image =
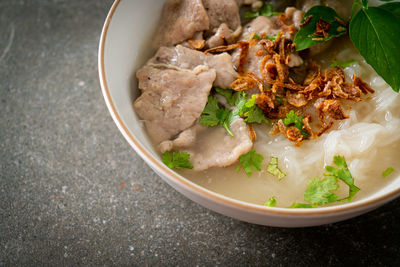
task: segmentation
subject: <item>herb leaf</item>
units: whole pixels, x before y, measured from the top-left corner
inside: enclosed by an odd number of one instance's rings
[[[295,37],[294,42],[296,44],[297,52],[308,48],[316,44],[327,41],[333,38],[346,34],[347,30],[337,19],[343,21],[339,16],[334,9],[326,6],[314,6],[305,14],[302,23],[309,22],[302,26]],[[316,36],[315,34],[317,30],[317,25],[320,20],[321,19],[329,24],[328,36]]]
[[[264,206],[273,207],[275,207],[277,203],[275,197],[272,197],[268,199],[264,204]]]
[[[249,123],[260,123],[264,122],[269,123],[269,121],[265,116],[263,110],[256,105],[255,103],[257,95],[253,95],[250,99],[245,102],[240,108],[239,112],[241,116],[245,118],[245,122]]]
[[[317,207],[310,204],[298,203],[295,202],[290,206],[287,208],[315,208]]]
[[[394,172],[394,168],[390,167],[386,169],[382,174],[383,178],[385,178],[393,172]]]
[[[181,169],[187,168],[189,169],[193,169],[193,165],[191,164],[189,160],[190,156],[188,153],[184,152],[175,152],[171,153],[170,151],[166,151],[162,156],[162,162],[170,168]]]
[[[327,165],[325,169],[330,173],[325,173],[323,178],[315,178],[310,180],[307,188],[304,194],[304,200],[309,202],[312,204],[297,203],[293,203],[289,208],[315,208],[319,206],[337,201],[346,201],[350,202],[354,197],[355,195],[360,189],[354,185],[354,180],[348,168],[344,157],[340,156],[334,156],[333,163],[340,168],[335,168]],[[349,186],[349,196],[346,198],[338,200],[338,196],[331,191],[337,190],[339,187],[338,183],[339,179],[341,180]]]
[[[273,12],[274,8],[273,4],[266,4],[264,3],[262,7],[257,11],[256,12],[246,11],[244,17],[247,19],[251,19],[255,18],[259,16],[272,17],[272,16],[282,14],[279,12]]]
[[[345,68],[349,67],[353,64],[357,62],[356,60],[352,60],[343,62],[339,61],[334,61],[330,66],[331,68],[340,67]]]
[[[236,101],[234,95],[235,91],[230,89],[224,89],[216,87],[214,88],[217,93],[225,97],[229,105],[234,106]]]
[[[241,155],[239,159],[240,163],[236,168],[236,172],[238,172],[242,167],[246,173],[249,178],[252,174],[253,169],[258,171],[261,170],[261,165],[264,158],[263,156],[259,154],[253,149],[252,150],[245,154]]]
[[[394,3],[390,3],[384,4],[379,6],[379,8],[382,8],[390,12],[399,18],[400,18],[400,6],[399,2],[392,2]],[[380,0],[382,1],[384,0]]]
[[[346,162],[344,157],[340,156],[334,156],[334,164],[338,166],[340,168],[335,168],[331,166],[326,166],[325,168],[329,173],[323,175],[330,176],[334,176],[340,179],[344,182],[349,186],[349,196],[346,198],[340,200],[342,201],[346,201],[351,202],[355,195],[360,189],[356,186],[354,184],[354,180],[349,170]]]
[[[208,127],[212,127],[214,126],[221,125],[231,136],[235,136],[230,129],[231,123],[239,117],[234,111],[219,107],[217,98],[214,96],[209,96],[207,104],[200,118],[200,123]]]
[[[300,115],[297,115],[292,109],[290,112],[286,114],[286,118],[283,121],[284,125],[287,126],[293,124],[293,126],[300,130],[303,137],[305,137],[309,136],[309,133],[303,130],[303,125],[304,127],[303,121],[304,117]]]
[[[338,196],[330,191],[338,190],[339,187],[337,183],[338,179],[333,176],[328,176],[321,178],[315,178],[310,180],[307,188],[304,194],[304,200],[311,203],[315,205],[322,205],[330,203],[337,201]]]
[[[278,177],[278,180],[284,179],[283,178],[287,175],[281,171],[278,166],[278,158],[274,157],[272,157],[271,156],[269,165],[267,167],[267,172],[273,175]]]
[[[239,116],[243,118],[247,124],[256,123],[260,123],[264,122],[269,123],[269,120],[265,117],[264,113],[261,108],[256,105],[255,102],[257,95],[253,95],[251,99],[247,99],[247,94],[243,92],[236,92],[232,90],[226,89],[215,88],[216,92],[225,97],[229,105],[236,107],[236,110],[233,110],[231,115],[233,119],[237,119]]]
[[[218,105],[218,101],[216,97],[214,96],[208,96],[208,101],[202,114],[200,119],[200,123],[206,126],[210,127],[218,125],[220,121],[217,115],[218,110],[220,109]]]
[[[365,59],[386,82],[391,86],[394,91],[399,92],[400,86],[400,48],[400,39],[398,36],[398,29],[400,29],[399,8],[400,3],[392,3],[377,7],[362,8],[352,19],[350,25],[350,37],[353,43],[360,53]],[[387,5],[391,5],[388,7],[383,7]]]

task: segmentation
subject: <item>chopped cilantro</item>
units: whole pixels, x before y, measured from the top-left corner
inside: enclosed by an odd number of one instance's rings
[[[354,180],[349,170],[346,162],[344,157],[340,156],[334,156],[333,163],[339,167],[338,169],[330,166],[326,166],[325,168],[329,173],[323,175],[328,176],[334,176],[338,178],[344,182],[349,186],[349,196],[346,198],[339,200],[342,201],[346,201],[351,202],[355,195],[360,189],[356,186],[354,184]]]
[[[254,123],[260,123],[264,122],[269,123],[268,119],[266,118],[262,109],[258,107],[255,103],[257,95],[253,95],[250,99],[247,99],[247,94],[243,92],[236,92],[232,90],[226,89],[215,88],[216,92],[221,95],[225,97],[229,105],[237,108],[232,111],[232,117],[235,119],[239,116],[243,118],[247,124]]]
[[[235,91],[230,89],[224,89],[216,87],[214,88],[217,93],[225,97],[229,105],[234,106],[235,104],[235,99],[234,97]]]
[[[348,168],[344,157],[340,156],[335,156],[333,160],[334,164],[340,168],[336,168],[329,166],[324,167],[329,173],[325,173],[323,178],[315,178],[310,180],[307,188],[304,194],[304,200],[312,204],[297,203],[293,203],[289,208],[314,208],[319,206],[337,201],[346,201],[350,202],[354,197],[355,195],[360,189],[354,185],[354,180]],[[343,199],[338,199],[338,195],[332,192],[339,188],[338,181],[341,180],[349,186],[349,196]]]
[[[277,203],[276,199],[274,198],[276,197],[272,197],[268,199],[264,204],[264,206],[273,207],[275,207]]]
[[[332,68],[337,67],[341,66],[340,67],[344,68],[349,67],[353,64],[357,62],[356,60],[352,60],[343,62],[339,61],[335,61],[329,66]]]
[[[300,115],[297,115],[292,109],[290,112],[286,114],[286,118],[283,121],[284,125],[287,126],[292,125],[301,131],[302,136],[305,137],[309,136],[309,133],[303,130],[303,125],[304,127],[303,121],[304,117]]]
[[[261,170],[261,165],[264,157],[263,156],[259,154],[253,149],[247,153],[240,156],[239,160],[240,162],[236,169],[237,173],[240,169],[242,167],[246,173],[249,178],[252,174],[253,169],[258,171]]]
[[[262,7],[257,11],[253,12],[249,11],[246,11],[244,16],[246,19],[250,19],[255,18],[259,16],[272,17],[272,16],[282,14],[279,12],[274,12],[274,6],[271,4],[266,4],[264,3]]]
[[[287,208],[314,208],[317,207],[310,204],[298,203],[295,202],[290,206]]]
[[[181,169],[187,168],[189,169],[193,169],[193,165],[191,164],[189,160],[190,156],[188,153],[182,152],[175,152],[171,153],[170,151],[166,151],[162,156],[162,162],[170,168]]]
[[[266,118],[262,109],[258,107],[255,103],[257,95],[253,95],[242,107],[240,111],[240,115],[246,119],[244,120],[248,123],[260,123],[264,122],[269,123],[268,119]]]
[[[278,180],[280,180],[286,176],[286,174],[281,171],[278,166],[278,158],[274,157],[272,157],[271,156],[269,165],[267,167],[267,172],[273,175],[278,177]]]
[[[239,118],[239,117],[235,111],[233,110],[224,109],[224,115],[221,119],[222,124],[221,124],[226,131],[232,136],[234,136],[230,129],[230,125],[237,119]]]
[[[394,168],[390,167],[386,169],[382,174],[383,178],[385,178],[393,172],[394,172]]]
[[[210,127],[218,125],[220,122],[219,118],[217,117],[217,113],[220,109],[218,105],[218,101],[216,97],[214,96],[208,96],[208,101],[202,114],[200,119],[200,123],[206,126]]]
[[[304,200],[311,203],[315,205],[322,205],[330,203],[337,201],[338,196],[331,192],[338,189],[339,185],[337,184],[338,180],[335,176],[327,176],[322,178],[315,178],[310,180],[307,188],[304,194]]]
[[[211,127],[219,125],[223,126],[231,136],[235,135],[231,132],[230,127],[231,123],[236,119],[237,119],[237,115],[234,114],[234,112],[225,108],[221,108],[219,107],[217,98],[214,96],[210,96],[209,95],[207,104],[202,114],[200,119],[200,123],[208,127]]]
[[[253,36],[251,36],[251,35],[247,37],[246,41],[256,40],[260,40],[260,35],[259,35],[256,33],[255,32]],[[252,39],[249,38],[252,37]]]

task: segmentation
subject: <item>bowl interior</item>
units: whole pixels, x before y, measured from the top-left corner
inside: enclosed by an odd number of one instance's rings
[[[104,61],[100,63],[100,67],[104,72],[104,77],[101,76],[104,91],[104,84],[107,84],[107,90],[106,101],[114,120],[119,121],[118,126],[128,142],[132,145],[132,139],[135,139],[136,144],[149,153],[145,156],[140,151],[136,151],[143,157],[152,158],[151,161],[160,160],[159,156],[152,145],[145,131],[142,123],[133,110],[133,101],[138,96],[139,92],[135,75],[136,70],[142,66],[154,53],[151,45],[152,35],[154,34],[161,12],[164,0],[148,0],[146,1],[116,1],[110,17],[108,28],[105,28],[106,36],[103,32],[103,38],[105,38],[103,55],[99,55]],[[341,206],[356,206],[362,202],[364,206],[376,201],[385,202],[398,196],[400,192],[400,176],[389,184],[365,199],[361,200]],[[333,208],[320,208],[314,209],[314,213],[324,209],[329,209],[336,210]],[[300,211],[290,210],[294,214]],[[248,206],[255,206],[249,203]],[[112,101],[112,106],[108,103]],[[261,207],[267,210],[268,208]]]

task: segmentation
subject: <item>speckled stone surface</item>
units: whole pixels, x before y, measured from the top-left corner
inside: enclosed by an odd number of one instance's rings
[[[361,217],[332,225],[303,229],[280,229],[247,224],[212,212],[188,200],[166,184],[151,170],[129,146],[114,124],[106,108],[99,86],[97,70],[97,47],[102,26],[112,0],[0,0],[0,164],[0,266],[19,265],[53,266],[58,265],[182,265],[211,265],[232,266],[253,265],[288,266],[384,265],[400,266],[400,199]]]

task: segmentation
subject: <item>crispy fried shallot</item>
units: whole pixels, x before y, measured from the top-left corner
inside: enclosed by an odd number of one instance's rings
[[[326,21],[321,18],[320,18],[316,25],[316,32],[314,34],[315,36],[320,37],[324,37],[326,40],[329,36],[329,33],[331,25],[330,23]]]
[[[204,48],[205,44],[205,40],[201,40],[192,39],[188,40],[188,43],[193,49],[198,50],[202,50]]]
[[[303,22],[299,25],[302,27],[304,27],[309,24],[313,16],[314,15],[310,15],[306,18],[305,18],[304,22]]]
[[[205,54],[212,53],[218,53],[227,52],[235,49],[241,46],[237,43],[238,44],[233,44],[225,46],[220,46],[212,48],[209,49],[204,52]]]
[[[239,76],[239,78],[234,81],[231,85],[231,88],[236,91],[245,91],[249,90],[253,88],[257,85],[257,81],[250,76],[248,75],[244,76]]]
[[[345,73],[341,67],[332,68],[321,71],[321,67],[311,60],[307,62],[299,68],[289,64],[291,56],[299,57],[291,40],[285,38],[284,32],[294,33],[293,25],[286,25],[287,17],[283,14],[278,17],[277,23],[281,26],[283,31],[272,42],[264,33],[254,39],[256,33],[252,33],[247,41],[240,41],[235,44],[208,49],[204,53],[221,53],[240,48],[240,55],[237,70],[240,76],[230,85],[234,91],[246,91],[258,88],[259,93],[256,98],[255,104],[264,111],[265,116],[276,121],[270,134],[276,134],[281,133],[287,138],[298,146],[306,139],[312,139],[320,136],[331,128],[336,120],[344,120],[349,118],[342,109],[342,99],[355,102],[362,101],[361,95],[375,92],[370,86],[354,75],[352,83],[347,83]],[[247,58],[251,47],[258,43],[260,48],[254,55],[260,58],[259,68],[260,76],[246,69]],[[329,37],[331,24],[321,18],[317,24],[317,28],[314,34],[315,40],[322,40]],[[283,120],[292,109],[303,117],[302,121],[303,125],[301,130],[291,125],[285,126]],[[319,126],[319,131],[314,132],[311,126],[312,116],[303,113],[310,108],[315,108],[322,126]],[[255,141],[255,130],[249,126],[250,137]],[[301,25],[306,26],[313,16],[308,16]],[[303,137],[304,132],[310,134]],[[336,20],[343,25],[343,21]],[[314,127],[318,127],[317,123]]]
[[[251,141],[255,142],[256,140],[256,133],[252,125],[248,124],[247,125],[249,132],[249,134]]]
[[[243,41],[239,41],[238,43],[241,50],[240,54],[239,63],[237,67],[237,70],[239,74],[244,74],[245,70],[244,69],[245,63],[246,65],[247,58],[249,51],[249,42]]]
[[[344,113],[338,100],[328,99],[329,100],[324,100],[321,104],[317,106],[318,113],[320,118],[322,122],[325,122],[326,115],[329,115],[329,117],[335,120],[342,120],[347,119],[350,117]]]

